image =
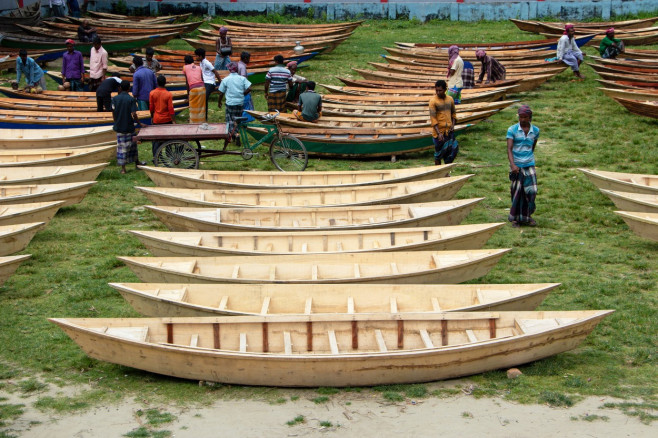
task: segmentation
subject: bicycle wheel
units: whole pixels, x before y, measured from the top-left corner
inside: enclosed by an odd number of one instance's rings
[[[308,155],[304,144],[297,138],[286,133],[279,138],[275,138],[271,144],[270,149],[270,155],[272,163],[281,171],[302,171],[306,168],[308,161]]]
[[[170,167],[168,168],[196,169],[199,165],[199,156],[197,151],[186,141],[170,140],[170,141],[163,143],[157,150],[154,157],[154,162],[155,166]]]

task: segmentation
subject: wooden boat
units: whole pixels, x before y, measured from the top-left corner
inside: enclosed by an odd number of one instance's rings
[[[164,75],[167,79],[166,89],[174,91],[186,90],[185,76],[179,71],[174,72],[170,71],[161,70],[157,73]],[[133,73],[126,69],[110,65],[107,70],[108,74],[119,74],[119,79],[131,82],[132,87]],[[44,73],[60,86],[64,83],[65,79],[59,71],[47,71]],[[187,99],[182,100],[173,100],[174,108],[177,108],[187,103]],[[228,71],[220,71],[220,79],[222,79],[228,75]],[[89,79],[89,73],[85,73],[85,81]],[[91,110],[92,112],[97,109],[94,105]],[[83,89],[88,91],[88,87],[85,85]],[[61,111],[56,109],[53,111]],[[103,113],[96,113],[99,115]]]
[[[172,231],[227,232],[245,231],[250,232],[274,231],[279,232],[351,230],[458,225],[483,198],[477,198],[414,204],[392,204],[380,206],[357,206],[347,210],[343,207],[331,208],[256,208],[243,209],[154,206],[145,206],[151,211]]]
[[[405,65],[431,67],[443,67],[447,70],[448,59],[444,58],[435,59],[433,58],[416,58],[408,56],[401,57],[390,55],[381,55],[381,57],[391,65]],[[549,68],[563,65],[561,61],[547,61],[544,59],[524,59],[516,60],[510,59],[505,61],[505,66],[517,70],[532,68],[540,68],[542,67]],[[476,60],[474,67],[481,66],[480,62]]]
[[[11,31],[16,31],[17,29],[16,24],[23,24],[28,25],[35,24],[41,20],[41,2],[38,1],[23,8],[19,8],[12,10],[7,14],[0,15],[0,32]]]
[[[462,249],[481,249],[494,232],[505,224],[485,224],[462,225],[442,227],[404,228],[396,229],[320,232],[300,232],[282,233],[278,232],[234,233],[131,231],[153,255],[161,257],[186,256],[283,255],[326,254],[348,252],[417,251],[457,250]]]
[[[171,23],[184,21],[192,15],[191,13],[172,15],[157,17],[143,17],[128,15],[115,14],[96,11],[87,11],[87,14],[91,17],[98,19],[107,19],[125,21],[134,21],[138,23],[165,22]]]
[[[143,37],[145,38],[158,37],[163,33],[174,33],[180,36],[183,32],[175,27],[157,28],[126,28],[107,26],[99,26],[95,28],[103,37],[112,40],[118,40],[126,38]],[[18,25],[19,29],[29,36],[44,37],[55,39],[60,38],[77,38],[77,34],[78,24],[69,24],[56,22],[44,21],[40,26]]]
[[[604,189],[617,191],[658,195],[658,175],[644,174],[638,174],[618,172],[579,168],[579,170],[585,174],[592,183],[600,189]]]
[[[31,184],[56,184],[87,181],[94,181],[100,173],[109,163],[100,163],[98,164],[63,166],[42,166],[20,167],[12,167],[3,169],[0,175],[0,184],[5,185],[11,185],[18,184],[22,185]]]
[[[0,226],[20,225],[21,224],[38,222],[47,224],[57,212],[60,207],[64,205],[64,201],[52,201],[48,202],[42,202],[22,204],[12,204],[0,206]]]
[[[372,62],[367,63],[379,71],[397,73],[421,75],[433,75],[438,77],[446,73],[448,64],[447,61],[443,64],[428,65],[408,64],[396,64]],[[560,73],[566,69],[568,65],[563,64],[549,65],[551,66],[527,64],[520,67],[510,66],[506,66],[506,79],[515,79],[520,76],[525,76],[535,74],[543,74]],[[502,80],[495,83],[496,84],[509,85],[508,80]],[[480,71],[480,64],[474,66],[476,71]],[[484,87],[493,87],[490,83]],[[476,85],[476,88],[483,87],[483,85]]]
[[[275,190],[295,188],[315,188],[348,187],[403,183],[413,181],[423,181],[446,177],[455,166],[455,163],[445,165],[398,169],[351,171],[280,172],[258,171],[228,171],[168,168],[144,166],[140,167],[157,186],[196,189],[248,189]]]
[[[495,53],[497,50],[521,49],[530,50],[534,49],[553,50],[557,50],[557,44],[559,39],[553,38],[541,40],[512,41],[508,42],[480,43],[458,43],[459,50],[477,50],[481,49]],[[454,44],[450,43],[415,43],[395,42],[396,46],[403,48],[420,48],[441,49],[446,50]],[[587,35],[589,36],[575,38],[578,47],[585,45],[595,35]]]
[[[621,216],[626,223],[636,235],[648,239],[658,242],[658,213],[635,212],[621,211],[615,211],[615,213]]]
[[[555,57],[555,50],[513,50],[511,51],[500,51],[491,54],[499,61],[505,64],[509,61],[516,61],[543,60]],[[384,47],[387,52],[394,56],[421,59],[448,59],[447,51],[443,51],[424,49],[402,49],[398,48]],[[460,51],[460,57],[466,61],[474,63],[478,62],[474,51]]]
[[[61,328],[92,358],[174,377],[232,384],[293,387],[327,387],[362,386],[427,382],[507,368],[538,360],[575,348],[610,311],[589,311],[521,312],[378,313],[374,314],[293,315],[195,318],[49,319]]]
[[[273,29],[280,30],[284,29],[286,30],[290,29],[295,30],[315,30],[320,29],[343,28],[355,29],[366,20],[361,20],[349,22],[345,22],[316,24],[287,24],[263,23],[242,21],[230,19],[224,19],[225,22],[232,28],[242,27],[259,29]]]
[[[39,222],[35,223],[27,223],[21,224],[0,226],[0,256],[5,256],[24,250],[37,232],[46,226],[44,222]]]
[[[97,181],[84,182],[60,184],[45,184],[41,185],[37,184],[23,185],[0,185],[0,207],[15,204],[22,204],[36,202],[65,201],[62,206],[67,206],[76,204],[82,201],[88,191]]]
[[[254,52],[269,52],[282,50],[289,51],[295,46],[295,42],[277,42],[265,44],[261,42],[247,42],[236,44],[234,41],[233,50],[238,53],[243,51]],[[342,37],[334,41],[323,41],[312,43],[306,43],[304,46],[306,50],[313,51],[317,51],[323,53],[328,53],[348,37]],[[215,42],[210,40],[181,38],[194,48],[203,48],[210,53],[214,53],[215,47]]]
[[[240,283],[314,284],[321,283],[343,284],[347,283],[408,284],[459,283],[486,275],[510,249],[487,249],[481,250],[432,251],[360,253],[316,254],[311,258],[306,255],[279,255],[275,257],[265,256],[189,257],[119,257],[143,282]]]
[[[197,23],[170,25],[158,24],[150,25],[147,27],[124,27],[120,24],[114,23],[104,23],[93,26],[97,32],[107,38],[113,38],[128,35],[134,36],[141,35],[152,35],[156,33],[164,33],[175,32],[179,34],[187,33],[193,27],[202,24],[202,22]],[[56,31],[73,33],[77,38],[77,30],[80,24],[72,23],[66,23],[54,21],[44,21],[42,25]]]
[[[651,18],[620,21],[604,22],[572,22],[576,28],[584,28],[596,30],[604,32],[610,27],[614,27],[617,29],[634,29],[641,28],[653,25],[657,21],[658,17],[651,17]],[[526,20],[510,19],[520,30],[540,34],[542,27],[537,25],[537,23],[544,23],[559,26],[564,30],[565,22],[544,22],[532,20]]]
[[[599,190],[604,194],[608,196],[618,209],[624,211],[642,212],[649,213],[658,213],[658,194],[651,194],[615,191],[600,188]]]
[[[108,27],[132,29],[151,29],[156,33],[174,32],[180,34],[192,32],[198,28],[204,21],[187,22],[176,24],[168,23],[164,20],[152,20],[140,23],[122,20],[95,19],[85,18],[77,18],[68,16],[64,19],[59,19],[56,21],[72,23],[78,25],[82,24],[83,20],[87,20],[92,27]],[[153,43],[156,45],[166,43]]]
[[[286,62],[294,60],[301,63],[319,54],[317,51],[309,51],[307,50],[300,55],[296,54],[292,49],[287,51],[273,52],[261,52],[251,53],[249,67],[268,67],[274,65],[273,58],[276,54],[281,54]],[[164,47],[155,47],[155,49],[158,54],[157,59],[159,60],[163,59],[165,61],[182,60],[187,55],[194,56],[194,51],[188,50],[175,50]],[[167,58],[162,58],[163,55]]]
[[[400,102],[407,101],[415,101],[418,96],[431,96],[436,92],[431,87],[420,89],[415,88],[409,89],[399,82],[391,81],[386,81],[395,85],[388,88],[378,88],[350,86],[341,86],[325,84],[320,85],[332,93],[340,95],[342,94],[360,96],[367,96],[378,97],[383,100],[388,100],[392,98],[400,98]],[[462,96],[472,97],[482,95],[493,91],[497,91],[501,88],[511,88],[508,83],[508,86],[500,87],[481,87],[462,90]],[[334,96],[330,94],[324,96],[330,99]],[[376,99],[369,99],[374,101]]]
[[[344,104],[332,102],[323,102],[322,109],[323,116],[336,115],[355,117],[371,117],[408,116],[427,115],[427,109],[419,106],[404,106],[393,108],[385,106],[381,107],[374,105],[358,105]],[[462,113],[471,111],[475,112],[497,110],[501,110],[515,103],[519,103],[519,100],[504,100],[506,101],[486,102],[479,102],[471,104],[460,104],[456,106],[456,111],[458,115]]]
[[[613,66],[618,66],[622,67],[627,66],[633,66],[654,68],[658,68],[658,59],[653,58],[645,59],[635,59],[631,57],[626,57],[623,55],[615,59],[609,58],[603,58],[599,56],[589,55],[588,57],[594,61],[599,64]]]
[[[636,74],[625,73],[617,72],[610,72],[598,71],[597,74],[602,78],[607,80],[616,81],[627,81],[641,85],[647,87],[651,87],[653,88],[658,87],[658,78],[655,77],[655,75],[648,75],[644,73]]]
[[[63,130],[61,129],[42,129],[38,130],[28,129],[0,129],[0,137],[2,140],[0,143],[0,150],[13,149],[26,149],[71,148],[99,144],[116,141],[116,133],[111,126],[106,127],[76,128]]]
[[[23,111],[36,111],[44,113],[63,112],[70,112],[79,113],[84,112],[97,114],[97,106],[96,102],[86,101],[64,101],[56,100],[50,101],[44,100],[12,98],[0,98],[0,108],[5,109]],[[180,99],[173,102],[174,107],[188,106],[188,99]],[[61,78],[61,73],[56,74]],[[99,113],[107,115],[111,113]]]
[[[367,205],[376,205],[390,203],[415,203],[450,200],[473,175],[461,175],[463,176],[446,177],[432,180],[350,187],[346,188],[340,187],[299,189],[293,188],[264,191],[260,189],[237,190],[197,189],[158,187],[134,187],[140,191],[153,203],[160,206],[201,207],[221,207],[225,208],[252,207],[329,207]]]
[[[188,317],[243,316],[297,314],[383,313],[398,309],[407,312],[521,311],[534,310],[559,283],[532,284],[422,285],[382,285],[354,284],[342,289],[323,284],[304,285],[250,284],[214,285],[200,284],[140,283],[110,283],[137,312],[146,316],[159,317]]]
[[[20,149],[0,150],[0,169],[11,167],[42,166],[61,166],[106,163],[115,157],[116,153],[116,144],[107,144],[107,145],[95,147],[82,147],[66,149],[59,149],[55,148],[45,149]]]
[[[626,48],[624,54],[628,57],[635,59],[658,59],[658,50],[652,49],[648,49]]]
[[[616,80],[594,79],[598,82],[607,88],[620,89],[648,90],[654,90],[658,89],[658,81],[654,82],[641,82],[622,80]]]
[[[23,261],[31,257],[30,255],[18,255],[16,256],[12,256],[0,257],[0,286],[2,286],[9,277],[11,277],[18,268]]]
[[[602,91],[605,95],[611,98],[616,99],[620,98],[630,100],[641,100],[658,101],[658,89],[625,89],[607,88],[603,88],[599,87],[598,89]],[[323,107],[323,109],[323,115],[325,112]]]
[[[658,75],[658,65],[654,66],[642,66],[628,65],[624,66],[611,64],[612,65],[603,65],[590,63],[589,65],[598,73],[602,72],[615,74],[616,73],[628,74],[633,75],[645,75],[650,78]],[[654,80],[658,80],[658,78],[653,78]]]
[[[647,28],[640,30],[635,30],[627,32],[616,32],[614,37],[623,39],[625,45],[630,46],[652,45],[658,43],[658,30],[655,28]],[[605,36],[605,34],[600,34],[591,39],[588,44],[590,46],[598,46]],[[557,36],[563,34],[563,28],[560,30],[551,30],[540,33],[547,37]]]
[[[426,107],[428,103],[423,100],[419,100],[417,96],[387,96],[375,93],[379,90],[372,90],[370,95],[364,94],[368,91],[362,91],[361,94],[352,93],[348,94],[329,94],[323,96],[323,105],[325,101],[335,103],[349,103],[361,105],[368,104],[396,106],[405,105],[413,105]],[[490,91],[483,92],[479,90],[462,90],[462,103],[490,102],[500,100],[508,93],[515,92],[518,85],[495,88]]]
[[[96,102],[96,93],[79,91],[80,92],[44,90],[41,94],[38,94],[27,93],[20,90],[14,90],[9,87],[0,87],[0,92],[9,97],[13,97],[27,99],[54,100],[75,101],[85,101]],[[174,100],[179,100],[187,97],[187,91],[183,90],[173,90],[171,92]]]
[[[658,101],[651,101],[635,100],[620,98],[615,98],[616,101],[622,105],[629,111],[635,114],[640,115],[645,117],[658,118]]]

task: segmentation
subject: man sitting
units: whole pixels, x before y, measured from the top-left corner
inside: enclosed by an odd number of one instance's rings
[[[621,53],[625,52],[624,42],[620,39],[615,39],[615,29],[612,27],[606,31],[606,36],[602,40],[600,44],[599,51],[602,58],[614,59]]]
[[[322,105],[322,96],[314,91],[316,85],[314,81],[308,81],[306,84],[307,87],[306,91],[300,94],[298,104],[298,109],[293,111],[293,115],[299,120],[310,122],[313,122],[317,120],[321,117]]]

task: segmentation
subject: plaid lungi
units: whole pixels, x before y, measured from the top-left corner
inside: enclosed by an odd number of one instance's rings
[[[463,86],[464,89],[469,89],[474,88],[475,84],[475,78],[474,69],[470,69],[464,68],[462,72],[462,76]]]
[[[460,104],[461,102],[461,92],[462,88],[459,88],[455,87],[453,88],[449,88],[446,94],[452,97],[454,101],[455,104]]]
[[[117,164],[121,166],[132,163],[136,162],[138,158],[138,151],[137,144],[133,140],[133,133],[117,133]]]
[[[204,123],[206,119],[206,95],[205,88],[201,86],[189,90],[189,107],[190,123]]]
[[[237,105],[233,106],[231,105],[226,105],[225,114],[225,118],[227,125],[227,131],[232,137],[236,134],[232,131],[238,127],[236,127],[235,118],[242,116],[243,110],[243,105]]]
[[[268,112],[273,112],[277,110],[281,112],[286,112],[285,103],[286,96],[287,94],[285,90],[277,92],[269,93],[267,99]]]
[[[515,221],[521,223],[529,222],[536,207],[535,202],[537,191],[537,179],[534,165],[528,167],[520,168],[518,173],[510,173],[509,177],[511,184],[510,190],[512,203],[508,220],[511,222]]]

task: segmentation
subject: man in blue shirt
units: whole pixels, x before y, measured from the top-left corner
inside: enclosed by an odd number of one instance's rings
[[[227,132],[232,135],[235,128],[235,118],[242,116],[244,105],[244,97],[251,92],[251,82],[245,77],[238,74],[238,64],[234,62],[229,62],[228,67],[229,75],[222,80],[219,86],[218,108],[222,107],[222,98],[226,95],[226,105],[225,118],[227,125]]]
[[[133,75],[133,95],[137,100],[138,110],[149,110],[149,96],[151,91],[157,88],[157,81],[154,72],[143,65],[143,59],[136,55],[133,59],[133,64],[135,65],[136,69]]]
[[[16,81],[12,84],[12,88],[18,89],[22,75],[24,75],[26,80],[26,86],[29,88],[33,87],[37,89],[46,90],[46,82],[43,70],[38,65],[32,58],[27,56],[27,51],[24,49],[20,49],[18,57],[16,61],[16,70],[17,76]]]
[[[532,112],[529,106],[523,104],[518,111],[519,123],[510,127],[507,132],[507,149],[510,166],[509,178],[511,182],[511,196],[512,204],[508,218],[514,228],[523,225],[536,226],[536,222],[531,217],[535,210],[535,200],[537,192],[537,183],[534,152],[539,135],[539,128],[531,124]]]

